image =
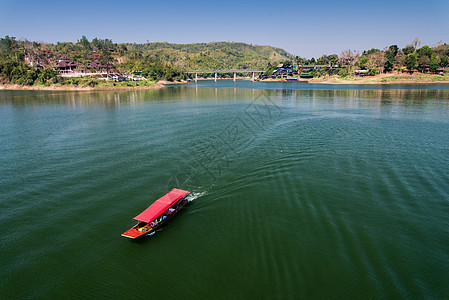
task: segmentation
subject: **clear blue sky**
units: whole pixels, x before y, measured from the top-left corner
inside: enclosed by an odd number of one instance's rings
[[[140,43],[157,41],[179,43],[222,41],[244,42],[261,45],[270,45],[282,48],[295,55],[303,57],[318,57],[324,54],[338,54],[347,49],[362,51],[366,49],[377,48],[381,49],[392,44],[404,47],[417,37],[421,40],[422,44],[433,45],[441,41],[449,43],[449,0],[397,0],[357,1],[347,0],[335,1],[323,0],[293,1],[289,0],[273,1],[260,0],[256,1],[194,1],[144,1],[140,0],[128,1],[111,0],[107,1],[58,1],[0,0],[0,37],[7,35],[34,41],[54,42],[61,41],[75,41],[85,34],[90,41],[95,37],[111,39],[115,42],[135,42]]]

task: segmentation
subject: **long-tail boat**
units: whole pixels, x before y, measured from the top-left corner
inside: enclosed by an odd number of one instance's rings
[[[172,190],[162,197],[157,200],[145,210],[134,218],[133,219],[140,222],[122,234],[122,236],[134,239],[153,233],[176,214],[181,208],[185,206],[188,201],[187,197],[190,193],[181,189],[173,188]]]

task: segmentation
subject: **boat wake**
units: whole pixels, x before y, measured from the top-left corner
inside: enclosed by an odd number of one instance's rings
[[[193,201],[200,197],[204,196],[207,193],[205,192],[191,192],[187,197],[188,202],[192,202]]]

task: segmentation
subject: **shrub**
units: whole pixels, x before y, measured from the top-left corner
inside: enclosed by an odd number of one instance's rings
[[[53,78],[58,76],[59,74],[60,73],[52,68],[46,68],[42,70],[39,75],[39,81],[43,83],[45,83],[49,80]]]
[[[368,71],[368,75],[373,76],[380,73],[379,72],[376,68],[370,68]]]
[[[78,86],[80,82],[80,79],[78,78],[73,77],[68,80],[68,84]]]
[[[62,77],[58,76],[55,76],[57,77],[53,77],[51,80],[51,83],[54,84],[62,83],[63,81]]]
[[[347,68],[343,68],[342,70],[341,68],[338,74],[340,77],[344,77],[343,78],[348,76],[349,74],[349,72]]]
[[[87,84],[87,85],[91,87],[96,87],[94,86],[98,85],[98,82],[93,79],[90,79]]]
[[[309,72],[310,76],[315,77],[313,78],[318,77],[320,76],[320,75],[318,70],[314,69],[313,70]]]
[[[328,71],[327,69],[327,74],[330,75],[336,75],[340,72],[339,71],[338,69],[329,69]]]

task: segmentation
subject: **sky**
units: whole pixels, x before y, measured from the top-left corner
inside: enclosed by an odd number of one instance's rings
[[[449,0],[394,0],[358,1],[348,0],[334,1],[324,0],[238,1],[234,0],[222,1],[185,1],[175,0],[169,1],[135,0],[131,1],[101,0],[58,1],[0,0],[0,38],[7,35],[39,42],[76,42],[83,34],[91,41],[94,37],[111,39],[116,43],[126,42],[137,43],[155,42],[190,43],[219,41],[240,42],[256,45],[269,45],[281,48],[296,56],[308,58],[340,53],[346,50],[361,51],[373,48],[382,49],[393,44],[403,48],[417,38],[425,45],[432,46],[441,41],[449,44]]]

